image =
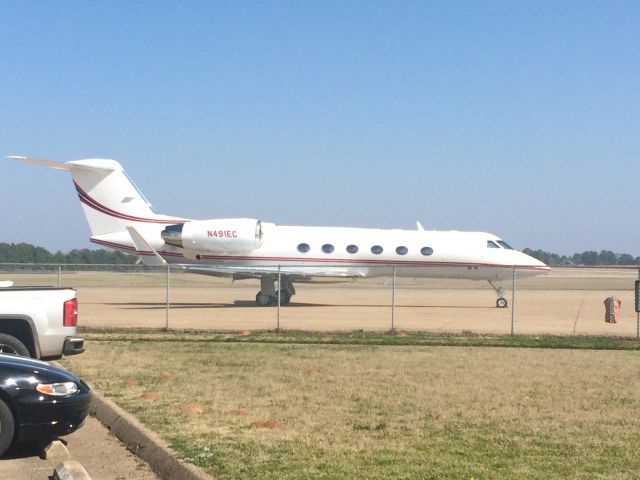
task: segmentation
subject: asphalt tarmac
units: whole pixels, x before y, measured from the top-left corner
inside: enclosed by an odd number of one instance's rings
[[[70,454],[70,459],[79,461],[93,480],[155,480],[159,479],[147,464],[128,451],[125,446],[114,437],[99,421],[92,417],[88,417],[85,425],[81,429],[61,439],[67,443],[67,448]],[[15,480],[48,480],[52,478],[55,467],[66,459],[56,458],[48,460],[40,458],[42,448],[35,443],[12,447],[0,460],[0,478]]]

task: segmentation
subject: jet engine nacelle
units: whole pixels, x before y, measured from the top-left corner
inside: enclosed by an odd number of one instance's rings
[[[190,221],[183,224],[171,225],[165,228],[161,233],[163,240],[168,244],[197,252],[210,252],[227,254],[248,252],[260,248],[262,236],[262,225],[259,220],[242,218],[240,219],[219,219],[196,221]]]

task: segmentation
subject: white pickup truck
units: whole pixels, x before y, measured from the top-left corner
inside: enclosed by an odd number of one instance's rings
[[[78,304],[75,290],[70,288],[40,287],[13,287],[11,282],[0,282],[0,353],[10,353],[42,359],[56,359],[64,355],[78,354],[84,352],[84,339],[77,335]]]

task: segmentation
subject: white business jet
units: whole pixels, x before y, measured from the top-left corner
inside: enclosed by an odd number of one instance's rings
[[[287,305],[295,292],[294,283],[308,283],[324,279],[354,279],[376,276],[416,277],[466,279],[488,281],[498,294],[496,307],[505,308],[508,304],[497,282],[511,278],[515,266],[519,277],[537,275],[548,272],[549,267],[536,259],[513,249],[502,239],[489,233],[449,231],[425,231],[418,221],[416,230],[395,230],[331,227],[283,226],[246,218],[196,220],[157,214],[117,161],[106,159],[88,159],[62,163],[16,156],[10,159],[70,172],[91,231],[90,241],[103,246],[137,255],[147,265],[188,264],[189,271],[238,279],[259,278],[262,286],[256,296],[257,305]]]

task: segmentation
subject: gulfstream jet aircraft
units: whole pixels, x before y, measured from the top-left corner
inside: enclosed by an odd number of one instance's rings
[[[88,159],[61,163],[24,157],[8,157],[13,159],[69,172],[71,176],[91,231],[91,241],[102,246],[138,255],[145,264],[158,265],[169,263],[188,264],[191,271],[236,279],[259,278],[262,285],[255,298],[258,305],[288,304],[295,293],[294,283],[309,283],[321,278],[352,279],[375,276],[390,276],[394,270],[397,276],[465,279],[488,281],[498,292],[497,307],[504,308],[508,304],[496,282],[511,278],[513,266],[517,268],[519,276],[543,274],[550,269],[544,263],[513,249],[499,237],[488,233],[448,231],[425,231],[418,222],[416,230],[391,230],[333,227],[283,226],[247,218],[196,220],[157,214],[117,161],[105,159]]]

